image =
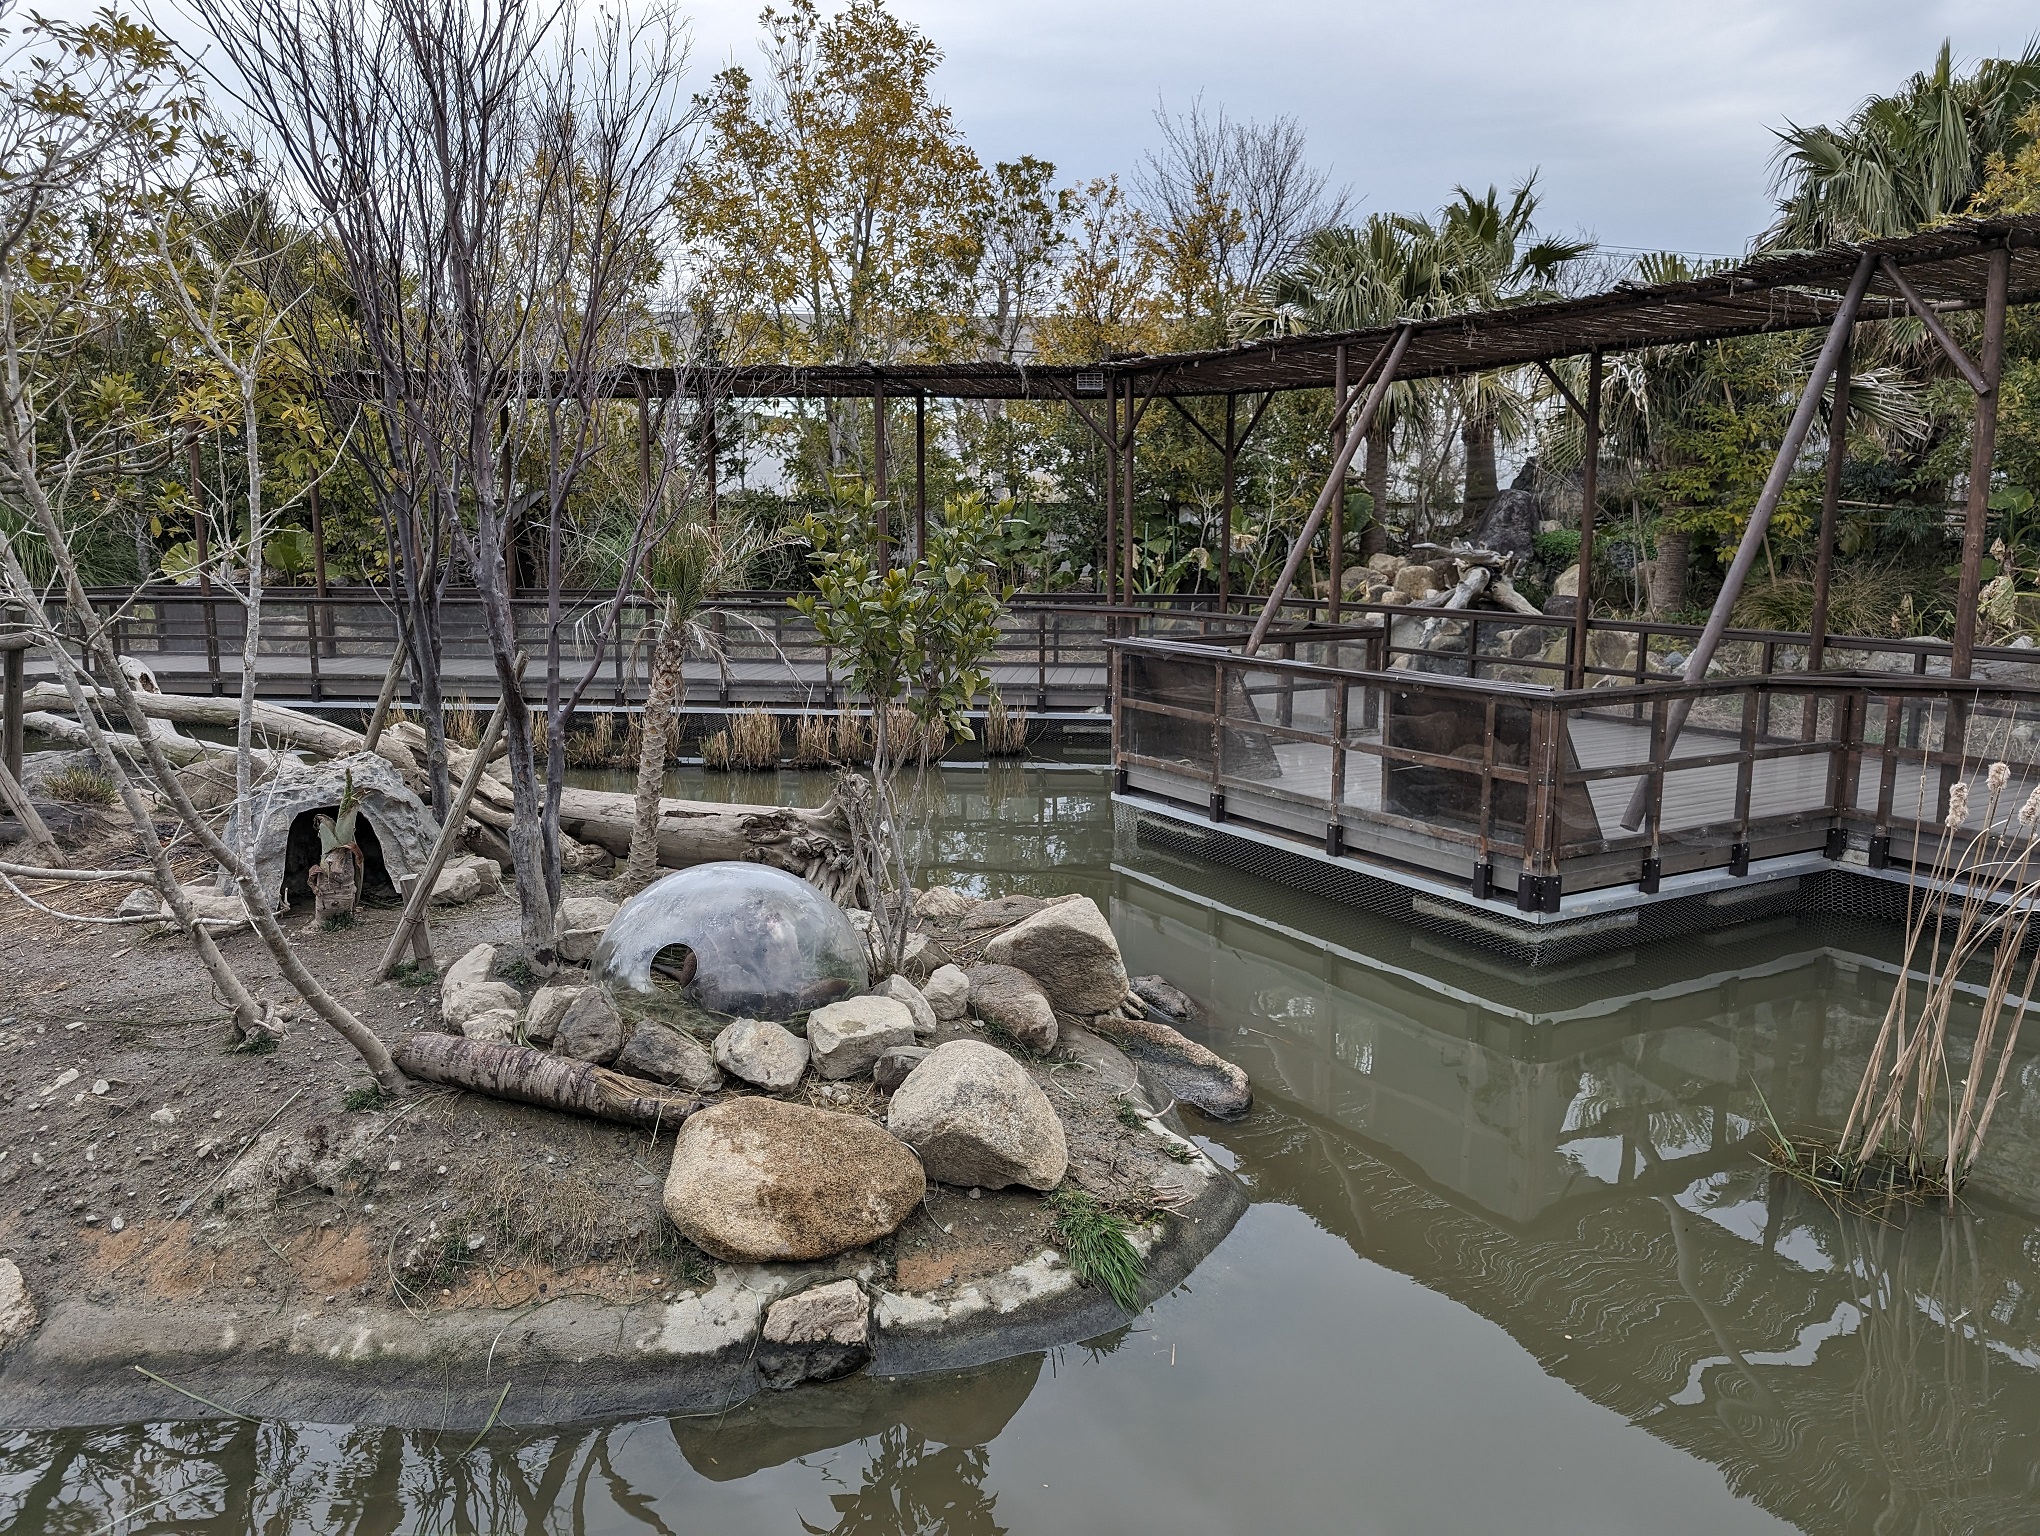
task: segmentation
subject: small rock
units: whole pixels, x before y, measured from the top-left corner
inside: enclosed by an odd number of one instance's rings
[[[1028,973],[1010,965],[989,964],[971,967],[966,974],[970,985],[969,1006],[972,1014],[999,1028],[1031,1052],[1042,1054],[1053,1048],[1060,1032],[1055,1011],[1042,987]]]
[[[589,984],[586,980],[573,979],[553,982],[539,988],[526,1008],[523,1022],[525,1037],[530,1044],[541,1046],[550,1045],[555,1038],[560,1021],[574,1001]]]
[[[98,1079],[93,1082],[90,1092],[95,1096],[105,1096],[110,1090],[110,1085],[107,1079]]]
[[[588,986],[583,989],[560,1018],[555,1037],[556,1053],[597,1065],[607,1065],[614,1061],[624,1046],[623,1022],[613,1001],[602,986]]]
[[[943,926],[951,926],[959,922],[979,904],[977,899],[948,887],[934,887],[920,894],[915,903],[915,913],[924,921]]]
[[[849,1374],[870,1360],[870,1322],[867,1298],[853,1278],[805,1290],[777,1301],[767,1310],[756,1357],[761,1376],[770,1388],[785,1390],[806,1381],[831,1381]]]
[[[1130,986],[1134,995],[1151,1008],[1165,1015],[1169,1021],[1177,1023],[1194,1023],[1199,1015],[1196,1005],[1188,995],[1161,976],[1149,975],[1131,979]]]
[[[988,932],[1009,927],[1042,910],[1046,903],[1039,898],[1026,895],[1010,895],[976,903],[970,912],[963,917],[960,925],[964,933]]]
[[[880,1090],[888,1093],[896,1091],[911,1073],[931,1053],[928,1047],[913,1046],[891,1048],[879,1057],[873,1066],[873,1081]]]
[[[1252,1087],[1244,1070],[1188,1038],[1167,1024],[1147,1019],[1130,1020],[1120,1013],[1099,1014],[1093,1023],[1096,1030],[1145,1067],[1173,1097],[1216,1119],[1235,1119],[1245,1114],[1252,1105]]]
[[[0,1258],[0,1351],[23,1337],[37,1325],[38,1315],[19,1269],[11,1260]]]
[[[924,979],[935,969],[949,962],[950,957],[940,944],[925,933],[913,932],[907,936],[902,953],[900,974],[909,978]]]
[[[81,1074],[77,1068],[67,1068],[48,1086],[41,1090],[41,1095],[46,1098],[78,1080]]]
[[[618,903],[596,896],[570,896],[561,901],[556,920],[556,952],[562,963],[585,964],[591,957],[605,930],[618,909]]]
[[[474,1014],[460,1022],[460,1031],[466,1038],[497,1042],[510,1042],[515,1039],[520,1021],[519,1011],[513,1007],[497,1007]]]
[[[1128,995],[1129,984],[1117,941],[1101,910],[1091,898],[1082,897],[1049,905],[991,940],[985,947],[985,959],[991,963],[1018,967],[1036,979],[1057,1011],[1081,1017],[1114,1008]]]
[[[807,1069],[811,1044],[776,1023],[742,1018],[725,1027],[716,1038],[712,1055],[716,1064],[726,1072],[769,1093],[786,1093],[796,1087]]]
[[[436,879],[428,902],[433,906],[449,906],[465,904],[478,898],[484,892],[481,879],[474,869],[464,866],[444,868]]]
[[[914,1018],[904,1005],[886,996],[869,994],[825,1005],[808,1015],[807,1036],[817,1074],[826,1080],[839,1081],[868,1074],[879,1055],[891,1047],[915,1043]]]
[[[712,1256],[735,1262],[813,1261],[868,1244],[894,1231],[919,1206],[927,1188],[920,1164],[905,1146],[865,1116],[825,1111],[766,1097],[747,1095],[689,1116],[678,1134],[663,1197],[664,1209],[683,1235]]]
[[[723,1078],[707,1048],[684,1033],[648,1019],[639,1023],[613,1062],[616,1071],[697,1092],[713,1092],[722,1086]]]
[[[922,1037],[932,1036],[938,1027],[936,1014],[920,989],[904,976],[895,974],[872,989],[872,994],[889,997],[905,1006],[912,1017],[916,1034]]]
[[[153,1123],[164,1126],[172,1125],[176,1117],[175,1113],[169,1106],[164,1106],[151,1113],[149,1118]]]
[[[938,968],[920,990],[938,1021],[953,1022],[967,1016],[969,1009],[970,981],[964,970],[952,963]]]
[[[473,947],[446,969],[442,977],[442,990],[471,985],[488,980],[493,970],[497,956],[496,945],[481,944]]]
[[[523,999],[515,988],[504,982],[484,981],[455,992],[449,997],[443,994],[441,1014],[444,1022],[467,1033],[469,1023],[485,1013],[508,1012],[514,1021],[522,1013]]]
[[[1052,1189],[1063,1180],[1069,1161],[1064,1127],[1040,1087],[1020,1063],[986,1042],[960,1039],[935,1048],[893,1095],[886,1127],[919,1153],[928,1177],[954,1185],[999,1189],[1018,1184],[1040,1190]]]

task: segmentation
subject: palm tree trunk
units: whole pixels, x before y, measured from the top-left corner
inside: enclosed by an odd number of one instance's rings
[[[1650,615],[1656,618],[1685,606],[1691,541],[1691,532],[1660,527],[1655,538],[1656,557],[1651,577],[1648,604]]]
[[[1386,552],[1388,540],[1386,523],[1389,459],[1389,433],[1387,424],[1378,416],[1367,437],[1364,475],[1364,485],[1370,496],[1373,508],[1372,520],[1360,539],[1359,557],[1363,563],[1375,555]]]
[[[668,757],[669,731],[684,693],[685,626],[677,622],[669,607],[653,657],[643,718],[630,843],[623,880],[624,894],[634,894],[650,883],[658,870],[659,809]]]
[[[1464,522],[1469,529],[1477,524],[1499,492],[1496,458],[1495,430],[1493,421],[1486,416],[1475,415],[1468,418],[1462,430],[1465,464]]]

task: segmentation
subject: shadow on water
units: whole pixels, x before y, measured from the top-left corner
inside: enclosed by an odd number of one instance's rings
[[[1891,933],[1797,918],[1534,972],[1263,883],[1118,847],[1104,774],[996,767],[940,775],[918,835],[942,875],[983,891],[1084,889],[1109,905],[1132,971],[1167,974],[1206,1008],[1205,1038],[1254,1075],[1258,1108],[1241,1124],[1197,1128],[1250,1187],[1257,1208],[1184,1289],[1095,1345],[934,1379],[852,1381],[751,1401],[716,1417],[499,1429],[470,1454],[467,1437],[349,1427],[180,1423],[0,1435],[0,1528],[10,1532],[990,1532],[1051,1529],[1230,1530],[1641,1529],[2003,1533],[2040,1528],[2040,1060],[2023,1057],[1969,1201],[1880,1221],[1836,1214],[1760,1166],[1751,1151],[1766,1112],[1810,1125],[1840,1120],[1891,985]],[[1604,1460],[1542,1484],[1509,1458],[1556,1420],[1576,1421]],[[1534,1361],[1502,1424],[1449,1395],[1468,1369],[1456,1351],[1493,1370]],[[1442,1427],[1388,1473],[1356,1514],[1364,1455],[1399,1421]],[[1411,1337],[1439,1363],[1391,1378],[1364,1349],[1371,1332]],[[1609,1467],[1639,1467],[1627,1524],[1606,1519]],[[780,774],[771,798],[818,798],[821,776]],[[1499,1515],[1470,1524],[1448,1500],[1471,1488]]]

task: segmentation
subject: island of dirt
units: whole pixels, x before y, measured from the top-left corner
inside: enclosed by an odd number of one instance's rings
[[[278,1041],[235,1050],[221,1007],[180,936],[127,927],[80,927],[7,901],[0,924],[0,1252],[16,1266],[40,1321],[0,1353],[0,1423],[49,1425],[221,1414],[397,1424],[538,1423],[637,1411],[699,1412],[727,1408],[761,1389],[755,1354],[765,1309],[776,1299],[834,1279],[852,1279],[871,1300],[870,1372],[886,1376],[969,1366],[1110,1331],[1127,1317],[1103,1290],[1078,1280],[1058,1250],[1052,1207],[1031,1190],[971,1190],[930,1182],[922,1204],[888,1238],[810,1265],[717,1262],[681,1236],[660,1205],[675,1132],[618,1126],[430,1084],[390,1103],[343,1041],[303,1010]],[[1146,1264],[1142,1302],[1171,1288],[1228,1232],[1245,1204],[1238,1186],[1197,1148],[1163,1092],[1107,1040],[1071,1024],[1046,1056],[1018,1052],[1065,1127],[1071,1184],[1125,1219]],[[434,977],[370,981],[397,912],[370,905],[351,926],[327,932],[296,910],[285,919],[308,964],[388,1045],[440,1025]],[[433,912],[431,942],[442,964],[486,942],[515,954],[515,899],[495,894]],[[792,1097],[822,1109],[883,1119],[886,1095],[869,1078],[830,1084],[808,1077]],[[256,937],[243,931],[220,940],[241,973],[279,1003],[290,996]],[[120,891],[67,892],[68,911],[110,913]],[[987,1034],[968,1018],[940,1024],[925,1046]],[[112,830],[89,858],[119,857]],[[568,894],[609,894],[606,885],[582,879]],[[512,960],[505,980],[531,987]]]

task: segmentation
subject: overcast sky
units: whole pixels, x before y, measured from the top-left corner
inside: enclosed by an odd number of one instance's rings
[[[1199,95],[1238,116],[1295,115],[1307,130],[1312,149],[1368,211],[1434,208],[1458,181],[1482,186],[1541,169],[1549,226],[1589,230],[1610,246],[1736,254],[1769,219],[1768,172],[1774,126],[1839,120],[1867,94],[1888,91],[1929,63],[1944,37],[1963,61],[2018,52],[2040,27],[2040,9],[2003,0],[1666,0],[1462,0],[1458,3],[1359,0],[894,0],[893,9],[931,34],[946,53],[937,88],[987,161],[1031,152],[1053,160],[1066,180],[1131,170],[1154,139],[1152,114],[1158,100],[1178,109]],[[693,0],[699,69],[758,61],[757,0]]]

